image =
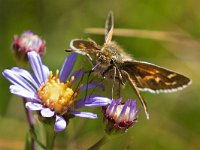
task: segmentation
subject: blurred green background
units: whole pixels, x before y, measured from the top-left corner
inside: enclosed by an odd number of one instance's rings
[[[104,0],[100,1],[88,0],[60,0],[56,1],[44,0],[0,0],[0,73],[6,68],[10,68],[17,65],[11,50],[11,43],[14,34],[20,34],[24,31],[31,30],[46,40],[47,52],[43,59],[44,63],[54,71],[60,68],[64,59],[67,55],[63,50],[69,47],[70,40],[74,38],[85,38],[89,37],[101,44],[104,42],[104,35],[84,34],[84,29],[90,27],[104,27],[106,16],[111,9],[114,12],[116,28],[143,29],[150,31],[167,31],[178,32],[187,36],[187,38],[178,37],[174,40],[170,41],[154,40],[150,38],[145,38],[118,36],[114,36],[114,40],[118,42],[127,52],[132,55],[138,60],[146,61],[181,72],[192,78],[193,84],[184,90],[174,93],[154,95],[143,91],[142,93],[148,105],[150,114],[150,121],[146,120],[143,110],[140,114],[138,123],[125,134],[117,138],[111,140],[102,147],[102,150],[114,149],[119,150],[125,149],[160,150],[200,150],[200,83],[199,79],[200,73],[200,44],[198,39],[200,39],[200,15],[199,11],[200,1],[194,0],[169,0],[165,1],[157,0]],[[23,149],[25,137],[28,129],[21,99],[10,94],[8,88],[10,83],[1,76],[0,77],[0,149]],[[104,131],[102,121],[102,116],[99,108],[93,111],[99,113],[99,120],[74,118],[64,132],[59,134],[56,141],[55,149],[86,149],[93,144],[104,135]],[[133,93],[132,89],[127,85],[123,92],[125,97],[136,97]],[[79,61],[83,58],[79,57]]]

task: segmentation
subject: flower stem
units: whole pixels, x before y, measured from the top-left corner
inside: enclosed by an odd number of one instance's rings
[[[99,141],[89,148],[87,149],[90,150],[99,150],[101,147],[102,146],[109,140],[109,136],[105,135],[99,140]]]
[[[31,114],[31,110],[30,112],[25,106],[26,102],[26,100],[24,97],[23,100],[25,112],[28,122],[30,130],[34,133],[35,129],[34,128],[34,118],[32,112]],[[36,150],[36,142],[32,136],[31,138],[31,146],[32,150]]]
[[[45,125],[46,133],[46,150],[53,150],[54,146],[54,145],[56,134],[54,131],[53,129],[52,131],[52,127],[48,125]]]

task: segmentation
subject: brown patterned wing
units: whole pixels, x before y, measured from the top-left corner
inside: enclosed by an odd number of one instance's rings
[[[185,76],[170,70],[145,62],[133,61],[127,61],[123,63],[120,69],[125,70],[130,76],[136,84],[139,89],[144,91],[148,91],[153,93],[166,92],[174,92],[178,90],[180,90],[184,88],[191,83],[191,79]]]
[[[111,42],[113,33],[114,23],[114,19],[112,11],[110,11],[107,18],[105,26],[105,43],[107,43]]]
[[[96,52],[100,50],[100,48],[94,41],[90,40],[74,39],[72,40],[71,40],[70,44],[70,48],[73,49],[71,50],[84,55],[89,54],[96,54]]]

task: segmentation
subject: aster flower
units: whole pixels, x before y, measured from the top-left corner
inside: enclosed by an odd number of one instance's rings
[[[45,52],[45,41],[43,40],[37,35],[30,31],[25,31],[27,32],[22,33],[20,36],[16,35],[14,37],[12,45],[14,51],[18,59],[22,58],[23,59],[27,60],[26,54],[31,51],[35,51],[40,54],[41,57]]]
[[[98,86],[99,88],[103,88],[98,84],[90,83],[86,86],[83,86],[78,88],[74,88],[74,82],[78,80],[83,74],[83,70],[78,70],[72,73],[71,72],[72,69],[76,60],[77,54],[73,53],[67,57],[62,67],[61,72],[57,71],[56,72],[55,76],[53,76],[53,73],[49,71],[48,67],[43,64],[39,55],[34,51],[27,53],[28,58],[34,74],[24,69],[15,67],[11,69],[5,69],[3,72],[4,77],[8,79],[12,84],[10,87],[10,92],[23,98],[27,99],[26,106],[30,111],[31,110],[39,111],[42,117],[51,118],[55,118],[54,130],[57,132],[64,130],[66,126],[68,121],[65,117],[66,115],[70,115],[89,118],[97,118],[97,115],[89,112],[79,112],[78,109],[84,106],[89,107],[104,106],[111,102],[110,99],[103,99],[96,97],[89,96],[79,100],[76,99],[79,93],[79,92],[83,91],[87,88],[92,88]]]
[[[104,115],[104,120],[106,124],[106,131],[108,134],[118,131],[116,132],[120,131],[123,132],[127,131],[128,128],[132,126],[137,122],[138,114],[139,111],[136,108],[136,101],[134,101],[131,99],[127,100],[125,103],[121,103],[122,99],[120,98],[116,100],[112,100],[111,104],[108,106],[103,106],[102,108],[102,112]]]

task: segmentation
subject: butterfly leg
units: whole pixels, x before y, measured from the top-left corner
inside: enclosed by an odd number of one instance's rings
[[[113,75],[112,88],[112,98],[113,100],[114,87],[116,75],[116,67],[114,65],[113,69],[114,71]]]
[[[136,94],[138,97],[144,109],[147,119],[149,119],[149,115],[146,103],[142,97],[138,89],[138,88],[135,83],[130,77],[128,73],[126,71],[122,70],[123,74],[124,73],[128,80],[131,84],[131,85],[136,93]]]
[[[86,92],[85,99],[88,93],[88,88],[89,78],[91,74],[96,68],[97,67],[99,66],[101,62],[99,62],[99,63],[93,66],[91,70],[87,71],[88,74],[87,79],[87,85],[86,90],[85,94]]]
[[[113,62],[115,67],[118,74],[118,91],[117,95],[118,93],[118,98],[120,98],[121,94],[121,84],[124,85],[125,85],[125,82],[123,80],[122,74],[117,65],[113,60]]]
[[[120,98],[121,94],[121,84],[119,80],[118,85],[118,98]]]
[[[88,59],[92,65],[93,66],[95,66],[95,63],[91,56],[89,54],[85,54],[85,55]]]

